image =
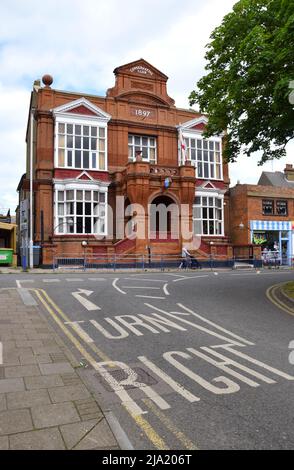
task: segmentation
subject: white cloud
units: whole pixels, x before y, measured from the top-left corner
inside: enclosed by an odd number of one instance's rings
[[[0,207],[10,207],[13,211],[17,202],[16,186],[25,169],[25,135],[30,94],[33,81],[48,72],[54,76],[54,88],[105,95],[107,88],[114,86],[113,68],[142,57],[169,76],[168,91],[178,107],[188,107],[188,96],[204,72],[205,45],[209,42],[210,33],[221,21],[224,15],[230,11],[236,0],[181,0],[106,0],[53,0],[43,3],[38,0],[0,2],[1,29],[0,36],[0,160],[1,164],[0,181]],[[234,184],[239,178],[244,182],[256,182],[262,169],[257,167],[254,159],[239,159],[238,164],[231,165],[231,179]],[[274,170],[284,166],[284,162],[275,162]]]

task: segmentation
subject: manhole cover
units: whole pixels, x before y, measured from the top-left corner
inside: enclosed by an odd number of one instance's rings
[[[149,386],[155,385],[159,382],[144,369],[137,367],[131,368],[137,375],[135,381],[143,384]],[[128,374],[122,369],[107,369],[108,373],[118,382],[120,382],[128,378]],[[104,388],[108,391],[113,391],[113,389],[108,382],[104,379],[102,375],[98,373],[93,374],[102,384]],[[134,385],[126,385],[123,387],[127,390],[138,388]]]

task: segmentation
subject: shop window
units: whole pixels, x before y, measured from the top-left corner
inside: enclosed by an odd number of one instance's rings
[[[263,215],[274,215],[274,201],[272,200],[263,200],[262,203],[262,207]]]
[[[287,201],[285,200],[277,200],[276,203],[276,214],[282,216],[287,216],[288,212],[287,207]]]

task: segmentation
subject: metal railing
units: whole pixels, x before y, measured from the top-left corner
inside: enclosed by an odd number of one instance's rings
[[[139,270],[156,269],[160,270],[171,269],[187,269],[191,270],[204,268],[208,268],[212,270],[218,268],[233,268],[238,265],[247,267],[246,266],[250,265],[254,268],[260,268],[262,265],[262,260],[254,258],[249,259],[239,258],[232,258],[221,255],[217,255],[213,254],[204,256],[183,258],[181,255],[139,254],[124,254],[102,255],[94,255],[85,253],[84,255],[69,254],[65,255],[55,255],[53,261],[53,270],[64,269],[78,269],[83,270],[94,269],[105,269],[115,271],[119,269],[134,269]]]

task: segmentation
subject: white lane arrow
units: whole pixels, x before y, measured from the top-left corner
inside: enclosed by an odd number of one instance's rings
[[[3,364],[3,345],[1,341],[0,344],[0,365]]]
[[[81,289],[78,289],[78,292],[73,292],[72,295],[77,300],[89,311],[97,310],[101,310],[101,308],[93,303],[87,299],[86,299],[81,295],[86,295],[88,298],[93,292],[93,291]]]

